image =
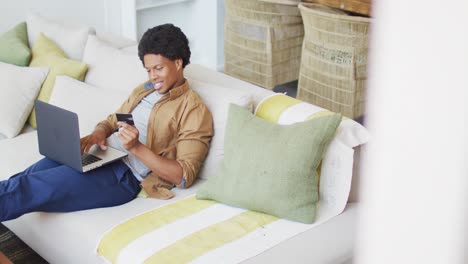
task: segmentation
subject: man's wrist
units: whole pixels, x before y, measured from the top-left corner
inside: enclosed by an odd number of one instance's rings
[[[128,150],[131,153],[137,157],[138,157],[138,154],[144,146],[141,142],[138,141],[133,147]]]
[[[98,134],[104,136],[104,138],[107,138],[107,133],[105,128],[98,126],[98,128],[97,126],[93,132],[93,134]]]

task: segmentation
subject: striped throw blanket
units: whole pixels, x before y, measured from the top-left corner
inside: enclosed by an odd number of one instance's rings
[[[322,223],[339,213],[319,215],[316,223],[308,225],[278,218],[265,214],[232,207],[209,200],[197,200],[194,195],[189,197],[163,206],[134,217],[114,227],[103,236],[97,246],[97,252],[109,263],[162,263],[166,264],[177,263],[238,263],[256,255],[291,237]]]

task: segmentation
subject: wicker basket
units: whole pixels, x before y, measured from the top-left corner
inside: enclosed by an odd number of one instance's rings
[[[224,71],[228,74],[271,90],[277,85],[298,79],[299,73],[304,31],[301,15],[297,5],[276,3],[258,0],[226,0],[225,34],[224,43],[225,60]]]
[[[368,47],[368,33],[370,22],[369,18],[353,16],[348,15],[342,11],[317,4],[300,3],[299,7],[303,18],[305,30],[298,88],[298,98],[328,109],[337,112],[354,119],[361,117],[365,111],[365,87],[367,75],[366,71]]]

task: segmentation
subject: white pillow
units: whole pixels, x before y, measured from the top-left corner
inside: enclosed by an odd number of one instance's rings
[[[113,33],[107,32],[97,32],[96,35],[98,39],[104,42],[113,47],[120,49],[122,49],[133,46],[138,44],[136,41],[117,35]]]
[[[138,44],[136,44],[134,45],[129,46],[122,48],[121,49],[121,50],[127,52],[131,54],[136,54],[134,55],[138,56]]]
[[[43,17],[35,13],[29,12],[27,15],[27,25],[29,44],[32,48],[36,39],[41,32],[58,45],[65,53],[70,58],[76,60],[82,60],[84,48],[89,34],[95,35],[95,29],[93,28],[81,25],[75,25],[65,22],[67,21],[51,20]]]
[[[28,67],[21,67],[14,65],[0,62],[0,89],[2,96],[0,96],[0,139],[5,138],[12,138],[19,134],[25,123],[33,107],[34,101],[49,70],[48,68]]]
[[[56,76],[55,84],[49,103],[71,111],[77,113],[79,121],[80,135],[83,136],[90,134],[94,129],[97,123],[105,119],[110,114],[115,112],[118,108],[127,98],[130,93],[122,92],[118,92],[111,90],[104,89],[92,86],[67,76]]]
[[[228,111],[230,102],[248,109],[252,112],[252,101],[251,94],[241,91],[211,84],[197,80],[189,79],[189,84],[192,89],[198,93],[213,115],[214,129],[214,134],[207,157],[198,175],[199,178],[206,179],[216,174],[219,164],[224,157],[224,137]]]
[[[140,84],[148,80],[148,76],[138,55],[129,53],[118,49],[100,40],[95,36],[90,35],[86,45],[83,60],[88,66],[88,71],[85,80],[85,82],[98,87],[119,91],[123,91],[129,93]]]

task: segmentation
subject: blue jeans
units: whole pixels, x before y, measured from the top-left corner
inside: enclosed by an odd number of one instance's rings
[[[87,209],[116,206],[126,203],[134,199],[140,190],[140,183],[125,164],[121,161],[117,161],[94,170],[84,173],[79,172],[69,167],[48,159],[44,158],[23,171],[4,181],[0,181],[0,222],[16,218],[24,214],[35,211],[52,212],[68,212]]]

